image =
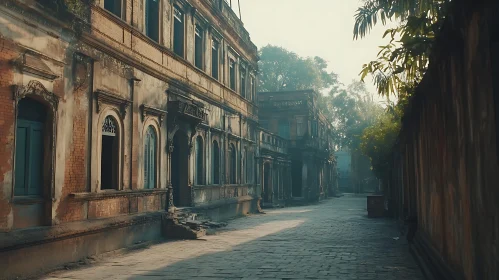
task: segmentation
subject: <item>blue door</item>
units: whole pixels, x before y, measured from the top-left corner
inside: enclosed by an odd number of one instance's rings
[[[15,196],[41,196],[43,191],[43,155],[44,153],[43,148],[44,144],[43,133],[43,123],[40,122],[18,119],[17,123],[16,144],[15,182]]]

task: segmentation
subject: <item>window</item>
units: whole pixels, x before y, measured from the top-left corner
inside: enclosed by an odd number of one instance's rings
[[[109,11],[118,17],[121,18],[122,10],[122,0],[104,0],[104,9]]]
[[[246,168],[245,172],[246,178],[246,183],[251,183],[251,181],[252,175],[251,177],[252,171],[252,159],[250,156],[250,154],[246,148],[245,149],[244,155],[246,162]]]
[[[229,160],[229,170],[230,180],[230,184],[236,184],[236,174],[237,170],[236,163],[236,149],[234,145],[235,144],[230,144],[229,149],[229,154],[228,152]]]
[[[29,98],[25,98],[19,101],[18,108],[17,130],[16,135],[15,162],[15,179],[14,196],[43,196],[43,191],[44,143],[44,124],[47,114],[45,108],[41,103]]]
[[[197,68],[202,69],[203,67],[203,31],[200,27],[196,25],[195,30],[195,65]]]
[[[182,11],[178,8],[174,6],[174,30],[173,41],[174,53],[182,57],[184,57],[184,15]]]
[[[195,144],[196,158],[196,184],[199,185],[203,185],[204,183],[204,163],[203,165],[204,157],[203,140],[201,136],[197,136]]]
[[[145,27],[146,35],[153,40],[157,42],[159,41],[159,0],[145,0]]]
[[[118,189],[118,165],[119,167],[118,158],[119,134],[117,126],[116,121],[112,116],[107,116],[104,121],[102,128],[102,136],[101,143],[102,141],[101,152],[101,175],[100,181],[101,185],[101,189]]]
[[[156,187],[156,179],[157,169],[156,165],[157,161],[157,138],[155,130],[153,126],[149,126],[146,132],[145,138],[144,153],[144,189],[152,189]]]
[[[316,137],[318,134],[318,127],[317,120],[313,120],[311,123],[311,130],[312,136]]]
[[[254,100],[255,98],[256,100],[256,91],[255,78],[253,77],[251,77],[250,81],[250,85],[251,89],[250,87],[251,92],[250,94],[250,98]]]
[[[241,68],[240,71],[240,93],[242,97],[247,98],[246,93],[246,70],[243,68]]]
[[[214,39],[212,39],[212,77],[218,80],[219,78],[219,42]]]
[[[303,117],[298,117],[297,120],[297,136],[299,137],[303,137],[305,135],[306,131],[306,126],[305,121]]]
[[[290,128],[289,121],[284,119],[280,119],[278,125],[278,132],[279,136],[284,137],[282,138],[289,139],[290,137]]]
[[[236,79],[235,68],[235,62],[233,59],[229,59],[229,83],[230,87],[234,92],[236,89],[236,82],[235,77]]]
[[[220,184],[220,151],[219,146],[217,141],[213,141],[212,158],[213,180],[213,184]]]

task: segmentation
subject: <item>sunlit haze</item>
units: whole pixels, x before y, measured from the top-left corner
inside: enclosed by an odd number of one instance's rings
[[[375,58],[379,50],[378,46],[386,44],[386,40],[382,39],[385,28],[380,23],[365,39],[353,40],[354,15],[361,2],[356,0],[310,0],[306,1],[298,0],[240,0],[242,20],[254,43],[260,48],[268,44],[281,46],[302,56],[320,56],[328,61],[331,70],[338,74],[341,82],[346,85],[354,79],[359,79],[359,73],[363,64]],[[366,78],[366,85],[368,89],[374,92],[375,88],[370,78]],[[232,1],[234,10],[238,13],[237,0]]]

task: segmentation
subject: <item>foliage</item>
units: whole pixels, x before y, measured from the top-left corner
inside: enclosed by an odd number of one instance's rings
[[[259,63],[260,75],[259,79],[260,91],[274,91],[297,90],[312,89],[319,91],[337,84],[337,75],[332,72],[327,71],[328,66],[327,61],[319,57],[310,57],[304,58],[299,56],[295,53],[280,47],[268,45],[260,49],[259,53],[260,59]]]
[[[411,94],[415,87],[421,80],[427,69],[430,53],[436,34],[440,29],[449,0],[364,0],[363,6],[358,9],[355,17],[354,38],[364,37],[380,20],[384,25],[389,20],[401,21],[398,27],[391,29],[387,29],[383,37],[390,36],[389,44],[380,47],[377,59],[363,65],[360,75],[362,80],[371,75],[380,95],[388,96],[393,95],[399,96]]]
[[[376,59],[363,65],[360,75],[362,81],[368,76],[371,76],[379,94],[388,98],[393,95],[397,97],[398,103],[389,103],[386,112],[376,119],[375,123],[364,130],[361,139],[361,151],[370,158],[373,170],[378,178],[384,180],[390,171],[389,160],[392,149],[400,130],[400,121],[410,97],[426,72],[428,66],[432,48],[435,38],[441,27],[447,7],[451,0],[363,0],[363,5],[356,11],[353,35],[355,39],[362,38],[379,22],[385,25],[387,21],[398,21],[398,27],[385,30],[383,38],[389,37],[389,43],[381,47]]]
[[[360,144],[360,138],[363,130],[370,125],[376,117],[382,113],[382,109],[380,105],[373,100],[373,96],[367,90],[364,83],[357,81],[353,81],[346,89],[336,87],[331,90],[328,95],[322,96],[322,100],[319,103],[323,112],[333,121],[333,125],[335,140],[339,148],[349,147],[352,151],[358,149]]]

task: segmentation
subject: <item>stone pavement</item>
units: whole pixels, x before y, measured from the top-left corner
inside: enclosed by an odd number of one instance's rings
[[[107,258],[94,264],[75,269],[51,273],[41,279],[129,279],[133,280],[144,279],[326,279],[368,279],[399,280],[424,279],[418,267],[408,251],[408,245],[403,235],[398,241],[392,238],[400,236],[395,222],[387,219],[367,219],[365,196],[347,195],[343,197],[324,201],[317,205],[301,207],[268,210],[267,214],[250,216],[230,221],[229,225],[215,235],[207,236],[201,240],[175,241],[154,245],[145,249]]]

